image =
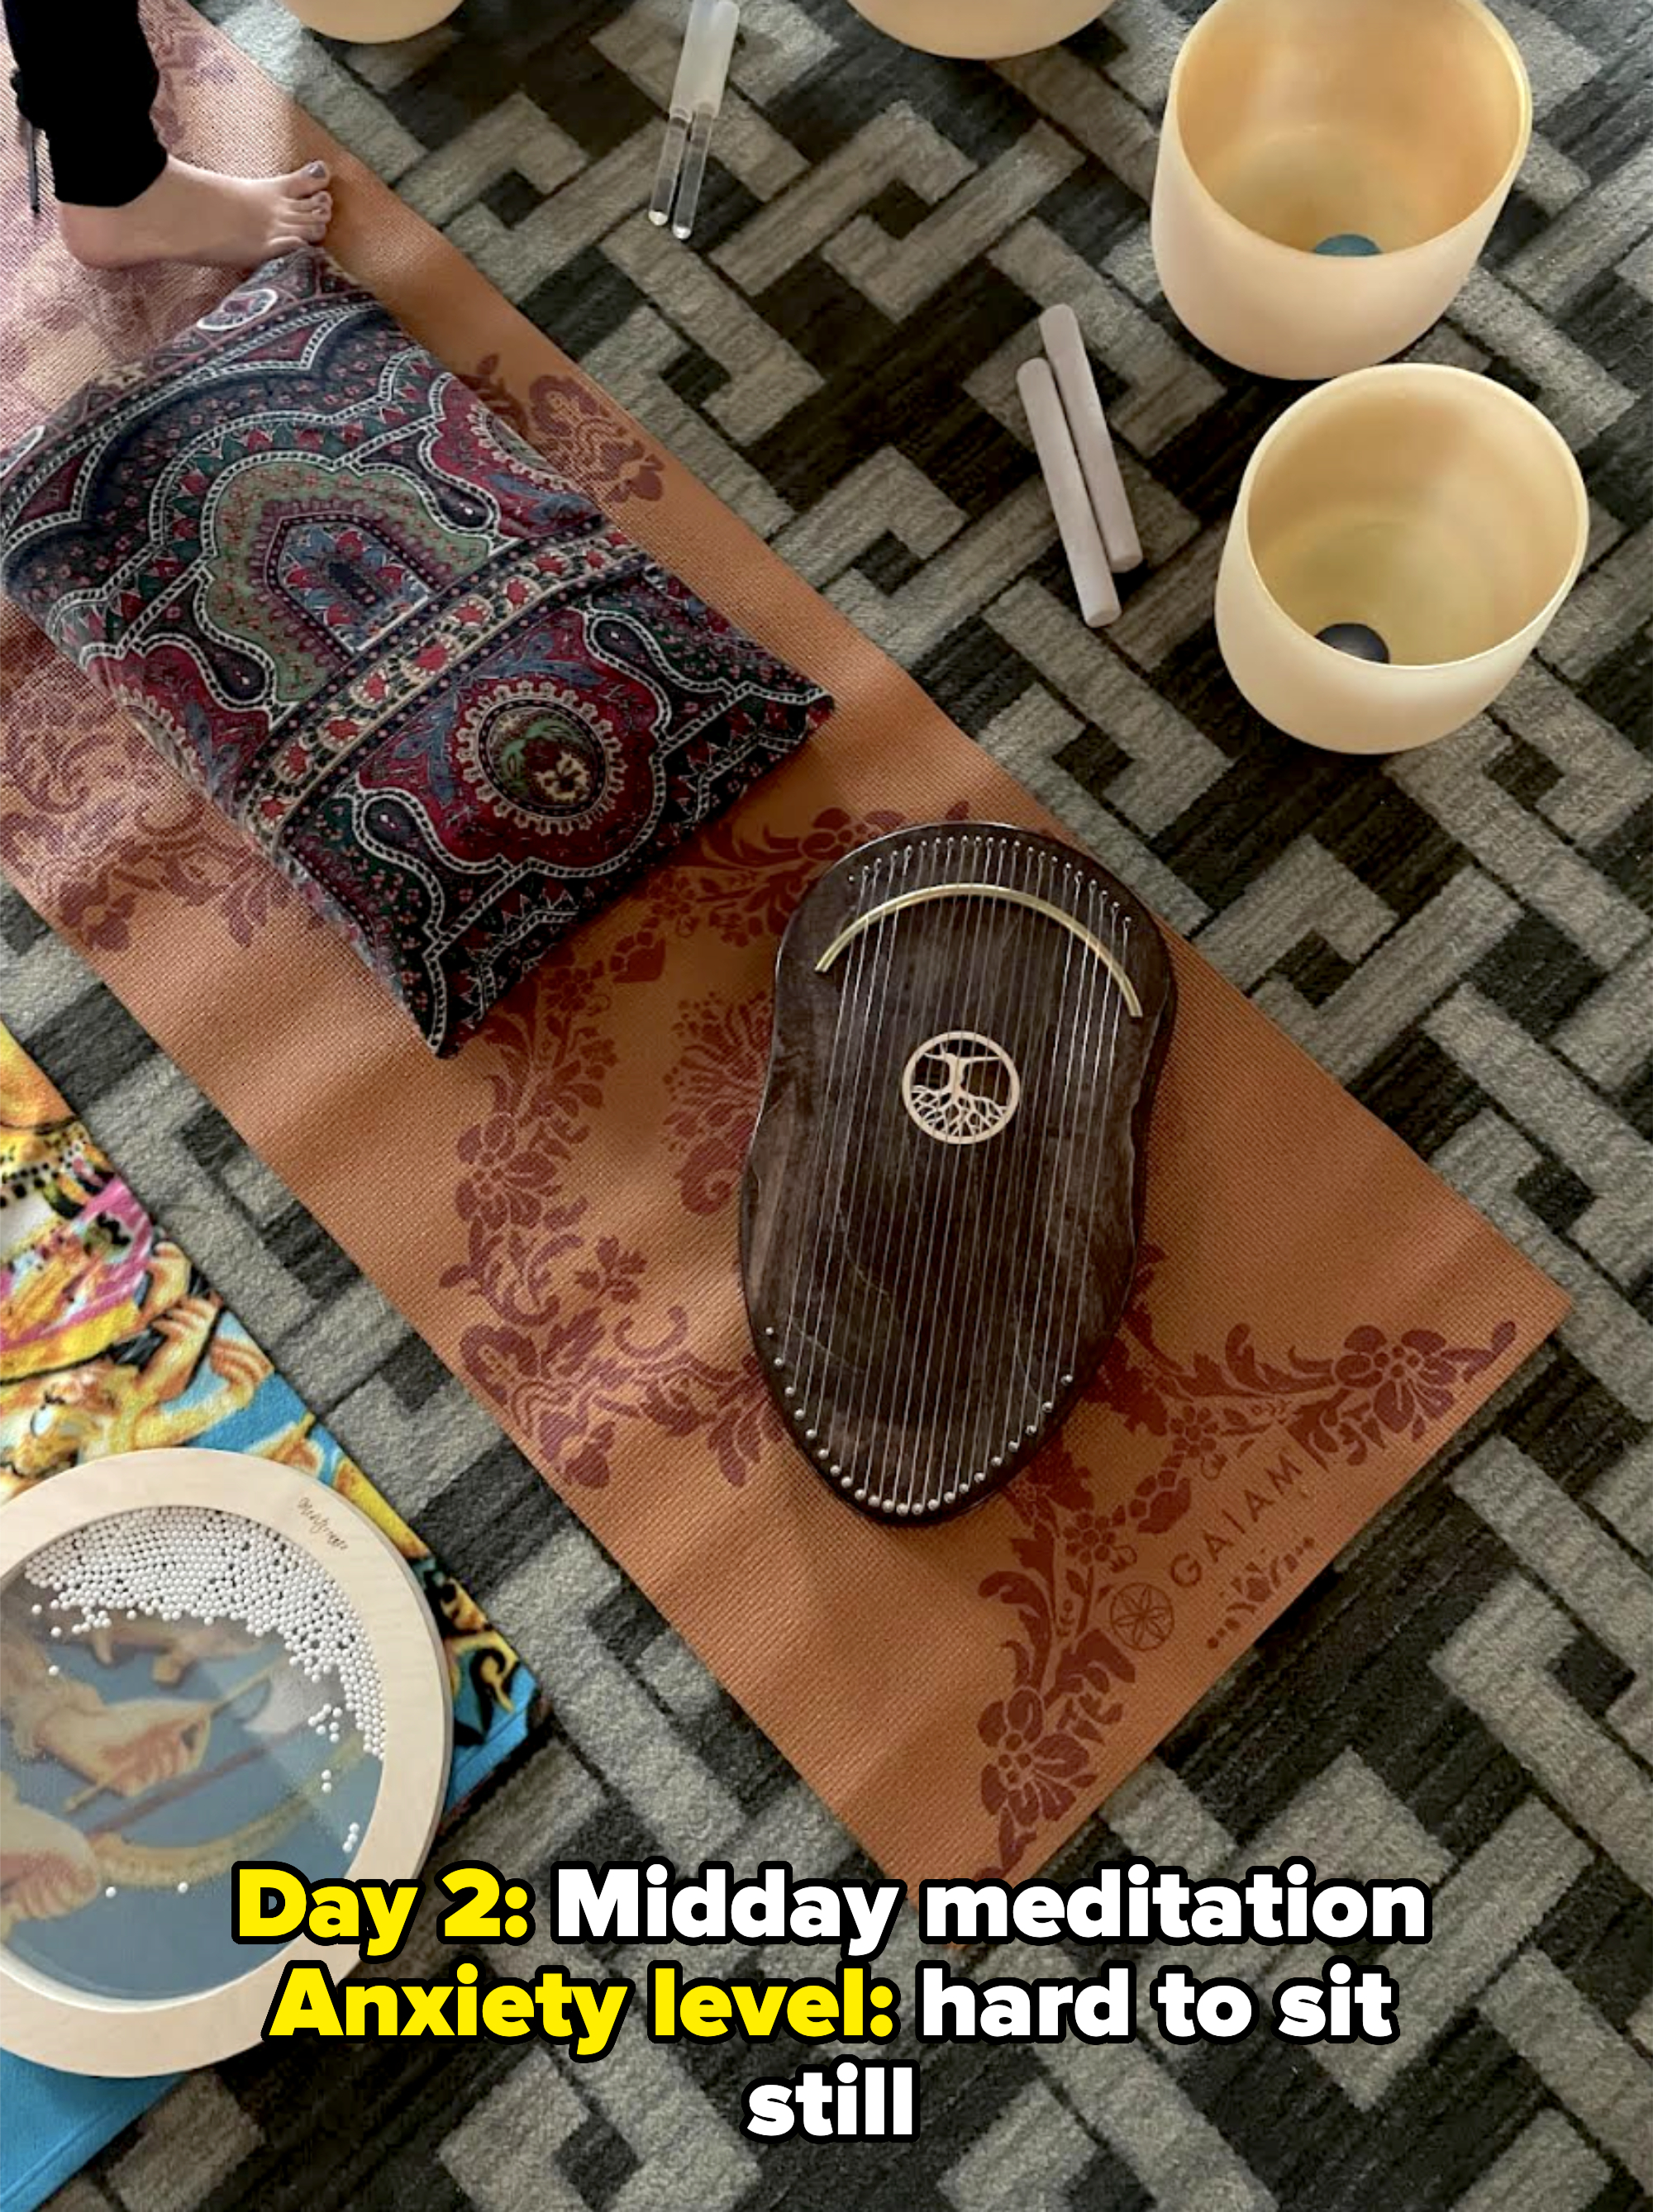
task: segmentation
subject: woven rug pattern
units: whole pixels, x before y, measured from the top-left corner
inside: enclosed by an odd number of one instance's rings
[[[1534,76],[1538,136],[1499,234],[1452,316],[1419,350],[1486,367],[1531,393],[1580,448],[1596,520],[1592,566],[1544,652],[1492,715],[1436,751],[1390,765],[1322,760],[1269,737],[1235,701],[1216,664],[1208,593],[1240,467],[1281,396],[1201,356],[1154,296],[1144,198],[1153,121],[1184,14],[1158,0],[1123,0],[1097,29],[1060,52],[999,70],[959,70],[901,53],[831,0],[756,0],[696,252],[649,230],[641,210],[671,65],[674,9],[482,0],[413,50],[323,46],[277,7],[210,12],[1205,951],[1571,1291],[1575,1310],[1502,1401],[1326,1574],[1127,1788],[1069,1853],[1073,1863],[1127,1846],[1203,1872],[1291,1847],[1348,1869],[1426,1874],[1454,1902],[1449,1938],[1401,1972],[1408,2032],[1395,2051],[929,2054],[921,2141],[899,2154],[760,2148],[735,2134],[744,2066],[638,2044],[597,2069],[483,2050],[360,2053],[331,2069],[262,2052],[195,2080],[71,2187],[63,2205],[1132,2207],[1271,2204],[1614,2211],[1653,2199],[1653,740],[1647,721],[1652,279],[1645,237],[1650,66],[1645,15],[1629,0],[1503,5]],[[830,1820],[493,1428],[71,956],[17,904],[6,906],[4,1011],[296,1382],[502,1618],[556,1690],[559,1721],[459,1846],[530,1874],[551,1856],[787,1856],[813,1873],[853,1863]],[[1029,325],[1048,298],[1090,309],[1152,570],[1104,641],[1068,612],[1052,529],[1012,399]]]

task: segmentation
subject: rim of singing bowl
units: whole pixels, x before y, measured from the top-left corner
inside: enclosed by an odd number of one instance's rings
[[[939,39],[933,33],[919,39],[902,26],[903,14],[910,13],[912,0],[848,0],[848,4],[877,29],[912,49],[950,58],[985,60],[1012,59],[1060,43],[1104,14],[1112,0],[928,0],[927,13],[938,18],[945,14],[950,27]],[[1048,20],[1024,41],[1006,42],[1006,21],[1032,6]]]
[[[1455,6],[1480,23],[1503,54],[1518,92],[1519,111],[1514,147],[1498,181],[1455,223],[1404,246],[1385,250],[1381,259],[1392,265],[1409,257],[1433,252],[1478,221],[1488,203],[1506,197],[1528,156],[1533,129],[1533,98],[1530,78],[1517,42],[1483,0],[1437,0],[1441,7]],[[1273,237],[1245,222],[1211,190],[1194,158],[1177,118],[1176,104],[1181,79],[1213,22],[1227,9],[1243,6],[1247,0],[1217,0],[1188,32],[1176,58],[1170,78],[1162,135],[1174,133],[1187,174],[1203,203],[1240,237],[1329,270],[1360,270],[1364,264],[1362,256],[1342,260]]]
[[[1300,637],[1344,669],[1357,665],[1376,682],[1393,682],[1468,670],[1505,653],[1519,638],[1541,635],[1574,586],[1587,550],[1589,528],[1589,498],[1576,456],[1550,418],[1522,395],[1477,372],[1445,363],[1383,362],[1349,372],[1316,386],[1287,407],[1257,443],[1244,471],[1235,503],[1236,547],[1267,607]],[[1449,380],[1460,391],[1470,386],[1537,429],[1561,459],[1572,495],[1575,529],[1572,547],[1559,582],[1547,599],[1520,626],[1475,653],[1438,662],[1352,662],[1349,655],[1306,629],[1277,598],[1254,552],[1250,527],[1255,488],[1272,448],[1312,410],[1342,403],[1355,386],[1369,386],[1376,380]]]
[[[290,14],[307,27],[322,35],[359,46],[397,42],[415,37],[432,28],[455,12],[461,0],[282,0]]]

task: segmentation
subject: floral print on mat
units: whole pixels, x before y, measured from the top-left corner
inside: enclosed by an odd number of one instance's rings
[[[575,386],[547,379],[498,416],[319,255],[305,251],[265,266],[139,368],[91,386],[0,456],[0,584],[63,653],[109,689],[163,755],[196,782],[342,932],[405,1006],[439,1055],[460,1046],[503,994],[568,932],[800,744],[830,708],[825,694],[738,631],[611,525],[563,469],[602,476],[612,503],[659,497],[661,465]],[[550,464],[518,432],[550,442]]]
[[[984,1577],[979,1593],[1013,1611],[1018,1628],[1008,1643],[1013,1686],[981,1712],[981,1803],[998,1826],[998,1856],[987,1872],[1006,1876],[1023,1860],[1042,1826],[1062,1818],[1097,1780],[1097,1751],[1125,1715],[1125,1699],[1176,1632],[1177,1549],[1198,1492],[1267,1442],[1295,1443],[1316,1467],[1357,1466],[1396,1436],[1418,1441],[1452,1413],[1464,1384],[1504,1356],[1516,1336],[1514,1322],[1499,1323],[1482,1346],[1451,1346],[1436,1332],[1417,1328],[1393,1337],[1368,1324],[1352,1328],[1329,1356],[1264,1358],[1245,1323],[1231,1329],[1221,1358],[1172,1358],[1156,1340],[1152,1310],[1153,1281],[1165,1254],[1145,1244],[1127,1315],[1087,1399],[1164,1444],[1158,1465],[1106,1511],[1094,1498],[1092,1480],[1058,1438],[1003,1494],[1020,1524],[1008,1541],[1017,1565]],[[1222,1616],[1205,1640],[1209,1650],[1249,1640],[1253,1624],[1295,1576],[1321,1564],[1312,1533],[1300,1532],[1288,1544],[1261,1545],[1225,1571]]]
[[[781,1432],[751,1354],[714,1362],[691,1350],[688,1316],[676,1306],[646,1328],[639,1320],[648,1258],[611,1236],[590,1237],[586,1200],[568,1195],[573,1168],[617,1060],[611,1024],[626,989],[659,979],[670,945],[708,927],[729,945],[765,942],[817,874],[853,847],[900,824],[898,816],[828,811],[797,838],[735,816],[700,836],[638,902],[636,925],[599,963],[587,944],[556,955],[520,1005],[501,1010],[483,1042],[493,1111],[460,1136],[455,1204],[466,1234],[466,1257],[442,1274],[442,1288],[479,1295],[494,1316],[465,1334],[465,1372],[495,1410],[584,1488],[606,1486],[619,1431],[641,1416],[663,1444],[702,1437],[728,1485],[744,1486]],[[763,1074],[768,1011],[757,1001],[738,1018],[729,1052],[678,1034],[690,1050],[668,1077],[667,1149],[686,1155],[677,1177],[685,1207],[706,1214],[732,1203]]]

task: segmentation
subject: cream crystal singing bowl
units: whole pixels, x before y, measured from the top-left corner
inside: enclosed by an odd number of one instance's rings
[[[357,44],[390,43],[410,38],[428,30],[454,12],[460,0],[284,0],[289,10],[304,26],[324,35]]]
[[[850,0],[856,10],[882,32],[912,47],[950,58],[1000,59],[1036,52],[1066,39],[1103,14],[1111,0]]]
[[[1164,297],[1188,329],[1215,354],[1253,373],[1297,380],[1316,380],[1383,360],[1409,345],[1445,310],[1472,269],[1524,157],[1531,131],[1531,90],[1516,43],[1480,0],[1217,0],[1186,39],[1172,73],[1152,197],[1152,241]]]
[[[1401,363],[1352,373],[1307,394],[1287,410],[1259,443],[1245,471],[1219,568],[1215,609],[1218,646],[1237,686],[1261,715],[1292,737],[1332,750],[1364,754],[1416,747],[1457,728],[1493,701],[1528,656],[1572,585],[1585,555],[1589,523],[1586,492],[1575,459],[1556,429],[1522,397],[1488,379],[1456,368]]]

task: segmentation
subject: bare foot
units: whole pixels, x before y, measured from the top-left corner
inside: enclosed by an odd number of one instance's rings
[[[166,169],[149,189],[125,205],[111,208],[64,204],[58,210],[60,230],[70,252],[87,267],[113,270],[153,261],[171,260],[245,270],[323,237],[333,210],[327,169],[323,162],[273,179],[243,179],[208,171],[169,156]]]

